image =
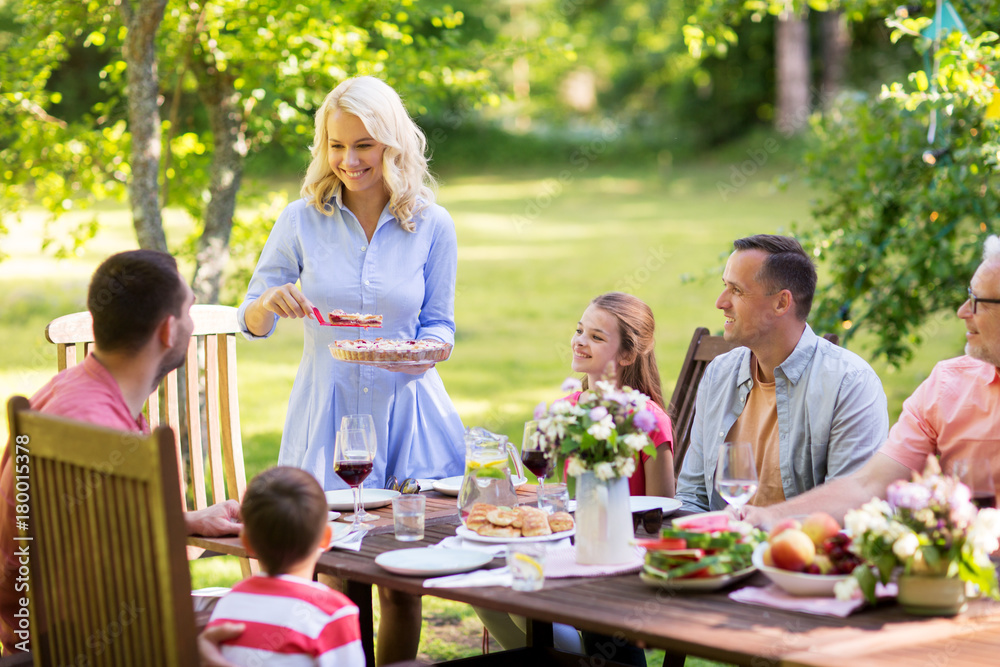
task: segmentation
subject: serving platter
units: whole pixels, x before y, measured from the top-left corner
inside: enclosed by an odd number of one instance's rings
[[[456,530],[456,535],[470,541],[498,544],[518,543],[541,542],[554,541],[570,537],[576,533],[575,527],[569,531],[555,532],[548,535],[544,535],[528,537],[506,537],[486,536],[480,535],[464,526],[458,526]]]
[[[645,572],[639,572],[640,579],[646,584],[668,591],[715,591],[747,578],[756,572],[758,568],[750,566],[738,571],[712,577],[696,578],[685,578],[665,579],[650,575]]]

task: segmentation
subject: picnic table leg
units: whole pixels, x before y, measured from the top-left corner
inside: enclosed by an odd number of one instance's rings
[[[543,648],[550,648],[554,646],[553,628],[552,623],[548,622],[540,621],[528,618],[526,626],[526,643],[528,647]]]
[[[372,593],[372,585],[354,581],[349,580],[345,581],[345,595],[359,607],[359,619],[362,644],[367,665],[375,666],[374,636]]]
[[[684,667],[687,655],[675,653],[666,650],[663,661],[663,667]]]

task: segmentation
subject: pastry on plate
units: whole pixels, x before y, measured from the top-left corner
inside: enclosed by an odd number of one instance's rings
[[[534,507],[522,507],[522,519],[521,534],[525,537],[533,537],[549,535],[553,532],[549,525],[547,518],[547,514],[542,510]]]
[[[553,532],[562,532],[572,530],[574,527],[574,521],[571,515],[566,512],[556,512],[548,516],[548,524]]]

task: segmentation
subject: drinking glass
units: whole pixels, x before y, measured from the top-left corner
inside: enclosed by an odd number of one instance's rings
[[[530,420],[525,423],[522,442],[521,457],[522,463],[538,478],[537,497],[537,506],[541,509],[545,509],[544,494],[544,480],[552,470],[554,463],[554,458],[538,429],[538,420]]]
[[[372,443],[373,451],[377,450],[377,439],[373,417],[369,414],[350,414],[342,417],[340,428],[342,430],[363,430]],[[367,522],[378,520],[379,516],[365,511],[363,504],[363,483],[359,491],[362,497],[361,521]]]
[[[355,510],[353,516],[344,519],[352,519],[352,530],[371,528],[369,524],[363,523],[360,487],[363,481],[372,471],[375,452],[375,446],[362,429],[345,429],[337,432],[335,443],[334,462],[334,471],[353,489]]]
[[[951,467],[952,474],[961,482],[969,488],[973,504],[979,509],[996,507],[996,493],[989,459],[983,458],[961,458],[955,460]]]
[[[757,490],[758,482],[755,459],[753,449],[749,442],[725,442],[720,446],[715,481],[716,488],[721,496],[730,505],[738,509],[742,507]]]

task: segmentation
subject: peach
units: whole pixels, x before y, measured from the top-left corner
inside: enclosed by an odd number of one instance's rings
[[[785,530],[790,529],[801,529],[801,524],[797,519],[791,518],[785,518],[774,525],[769,533],[768,538],[769,541],[773,540],[776,536]]]
[[[801,530],[813,541],[814,545],[818,547],[822,545],[826,540],[840,532],[841,528],[838,522],[830,515],[824,512],[816,512],[809,515],[802,523]]]
[[[774,563],[771,554],[771,548],[768,544],[762,553],[762,560],[763,564],[769,567],[774,567]]]
[[[801,572],[814,562],[816,554],[816,547],[812,540],[801,530],[793,528],[785,529],[771,541],[771,557],[776,567],[791,571]]]

